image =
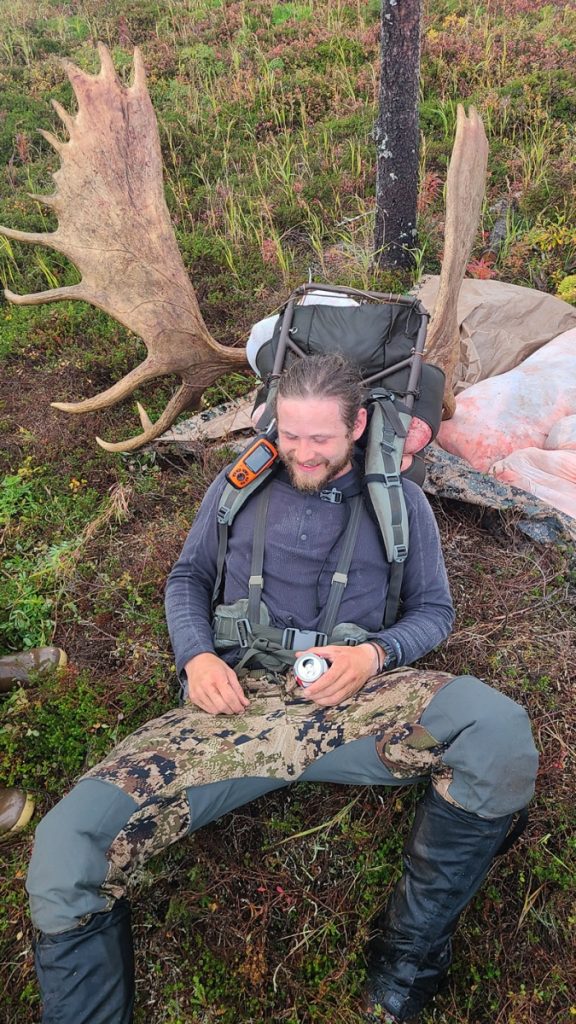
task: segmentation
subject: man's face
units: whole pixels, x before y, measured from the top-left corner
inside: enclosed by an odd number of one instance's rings
[[[299,490],[310,493],[316,492],[351,468],[351,456],[354,443],[362,434],[366,424],[367,414],[365,409],[360,410],[353,429],[349,430],[342,417],[338,400],[334,398],[281,398],[277,401],[278,446],[280,455],[289,472],[292,484]]]

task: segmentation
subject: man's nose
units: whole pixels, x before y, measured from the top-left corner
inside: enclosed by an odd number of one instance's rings
[[[295,446],[295,455],[298,462],[305,463],[310,460],[313,460],[314,454],[314,447],[311,442],[304,440],[299,440]]]

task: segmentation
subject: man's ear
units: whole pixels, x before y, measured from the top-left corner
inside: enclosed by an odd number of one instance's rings
[[[358,440],[363,433],[366,427],[368,415],[366,408],[362,407],[359,411],[356,418],[352,434],[352,437],[354,441]]]

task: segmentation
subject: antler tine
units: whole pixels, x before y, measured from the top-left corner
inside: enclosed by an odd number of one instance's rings
[[[39,194],[31,193],[27,193],[28,197],[48,207],[56,207],[58,203],[58,198],[56,194],[43,196]]]
[[[14,304],[23,306],[30,305],[38,305],[51,301],[74,300],[79,300],[90,301],[81,282],[75,285],[52,289],[37,293],[32,293],[24,295],[19,295],[12,292],[8,289],[4,290],[5,297]],[[48,244],[44,242],[39,244]]]
[[[139,48],[135,46],[133,61],[134,74],[131,89],[142,91],[142,90],[146,91],[146,74],[143,60],[141,52]]]
[[[95,74],[85,71],[69,59],[65,57],[60,58],[59,62],[65,71],[70,81],[79,105],[86,90],[98,80],[111,77],[104,67],[104,62],[107,62],[100,49],[104,45],[98,41],[97,48],[101,63],[100,71]],[[119,79],[117,78],[115,70],[113,68],[113,78],[116,84],[120,85]],[[104,47],[107,57],[111,60],[108,50]]]
[[[120,81],[118,76],[108,48],[100,40],[97,44],[97,50],[100,58],[101,66],[99,74],[100,78],[106,78],[120,84]]]
[[[50,131],[43,129],[38,129],[39,132],[61,157],[63,156],[67,143],[62,141]]]
[[[45,247],[53,247],[52,238],[55,233],[31,232],[23,231],[0,226],[0,233],[10,239],[17,241],[35,244],[39,244]],[[20,302],[20,300],[28,298],[28,296],[18,296],[12,297],[14,293],[9,293],[5,289],[5,295],[11,301]]]
[[[73,414],[78,414],[96,411],[112,406],[132,394],[137,387],[159,376],[163,371],[156,365],[152,365],[149,360],[145,360],[138,366],[109,388],[90,398],[75,403],[59,402],[50,403],[53,408]]]
[[[444,414],[447,419],[454,414],[455,404],[453,392],[453,376],[459,352],[459,333],[457,315],[458,296],[478,226],[485,187],[488,152],[488,145],[481,118],[474,107],[470,107],[468,117],[462,105],[458,105],[456,134],[447,176],[445,238],[445,249],[436,304],[428,335],[427,359],[441,367],[447,376],[444,398]]]
[[[172,425],[179,414],[188,409],[192,410],[198,406],[203,388],[192,388],[184,383],[170,401],[156,423],[152,424],[140,405],[139,410],[142,420],[142,412],[144,412],[144,418],[150,425],[139,435],[121,442],[109,443],[96,436],[97,443],[107,451],[116,452],[125,452],[134,450],[154,440],[167,430]]]
[[[54,109],[68,131],[70,136],[72,135],[74,127],[74,117],[68,113],[56,99],[52,99],[51,104]]]
[[[140,402],[136,402],[137,409],[139,414],[140,420],[142,426],[145,431],[153,429],[154,425],[152,422],[145,409]]]

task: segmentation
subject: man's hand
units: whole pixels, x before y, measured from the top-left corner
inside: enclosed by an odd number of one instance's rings
[[[189,700],[203,710],[212,714],[237,714],[245,710],[249,702],[242,689],[235,672],[224,661],[214,654],[206,652],[191,659],[185,666],[188,683],[188,692]]]
[[[313,653],[331,662],[329,669],[315,682],[306,687],[301,688],[302,695],[322,706],[334,706],[344,701],[359,691],[369,678],[376,674],[378,667],[378,653],[372,645],[367,643],[354,646],[329,645],[322,647],[314,647],[305,652],[295,652],[299,655]]]

